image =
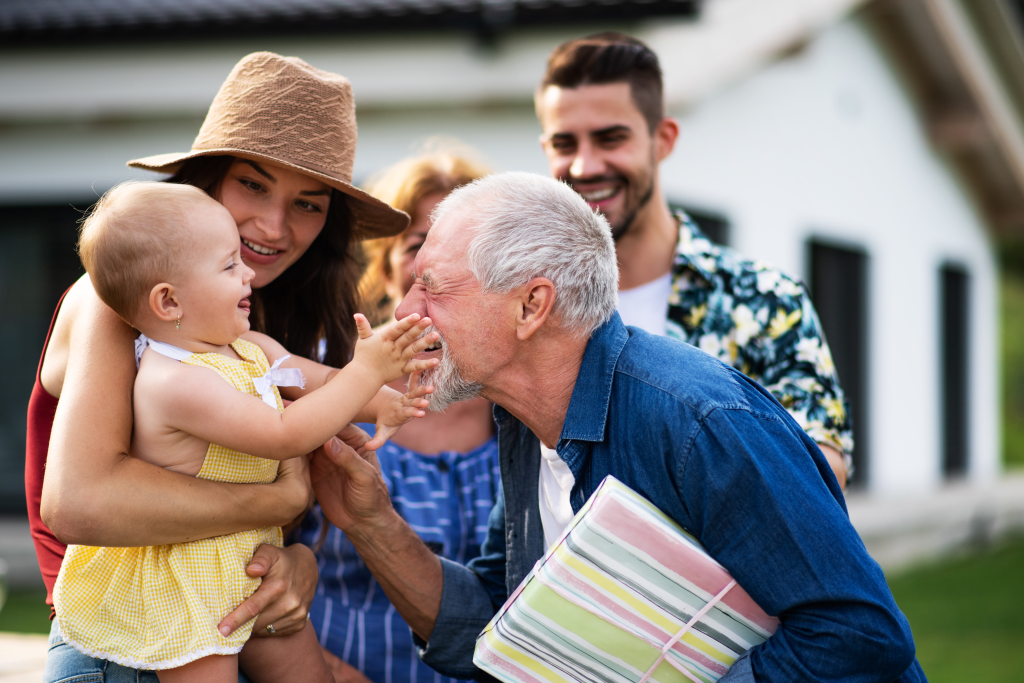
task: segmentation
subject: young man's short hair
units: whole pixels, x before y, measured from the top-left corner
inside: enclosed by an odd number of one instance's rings
[[[628,82],[634,103],[645,119],[652,132],[665,115],[664,108],[662,74],[657,55],[642,42],[628,35],[616,32],[603,32],[563,43],[554,50],[549,57],[545,74],[540,87],[541,92],[549,86],[571,89],[581,86]]]

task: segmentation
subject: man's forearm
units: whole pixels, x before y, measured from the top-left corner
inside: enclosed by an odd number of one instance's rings
[[[347,536],[398,612],[414,632],[424,640],[429,640],[440,609],[443,584],[441,564],[439,560],[400,516],[392,511],[385,523],[370,529],[346,530]]]
[[[848,474],[845,459],[842,453],[830,445],[822,443],[818,443],[818,447],[822,452],[829,464],[841,488],[845,491],[846,487]]]

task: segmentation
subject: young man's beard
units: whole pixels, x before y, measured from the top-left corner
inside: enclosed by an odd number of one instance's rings
[[[441,339],[442,355],[439,365],[423,373],[419,382],[424,385],[433,385],[434,391],[429,396],[428,410],[435,412],[442,412],[453,403],[472,399],[478,397],[483,385],[466,381],[461,374],[448,344]],[[423,333],[425,334],[435,331],[433,326]]]
[[[634,208],[623,216],[621,220],[611,225],[613,241],[617,242],[630,231],[638,214],[649,202],[653,195],[654,187],[653,175],[648,188]]]
[[[630,231],[638,214],[650,201],[654,193],[655,175],[657,170],[656,163],[652,158],[650,171],[647,177],[647,188],[639,197],[631,208],[629,207],[631,191],[638,184],[623,174],[610,175],[600,178],[586,179],[591,182],[602,179],[607,180],[615,179],[622,183],[626,197],[625,213],[620,219],[614,222],[608,220],[611,226],[613,240],[617,242]],[[575,189],[574,178],[568,177],[562,179]],[[637,179],[641,184],[645,178],[641,177]],[[578,183],[584,179],[577,179]]]

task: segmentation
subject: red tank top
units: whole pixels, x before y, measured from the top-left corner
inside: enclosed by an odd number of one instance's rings
[[[67,293],[65,292],[57,306],[45,341],[28,407],[25,479],[27,504],[31,531],[41,572],[47,591],[46,603],[51,606],[51,620],[53,600],[52,593],[67,546],[60,542],[43,522],[40,515],[41,497],[48,446],[59,398],[48,393],[40,381],[41,368],[59,310]]]

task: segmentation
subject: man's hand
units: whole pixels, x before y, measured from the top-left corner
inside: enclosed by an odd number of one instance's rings
[[[321,508],[328,520],[347,534],[356,527],[370,527],[393,511],[387,486],[380,471],[375,452],[362,449],[358,452],[336,437],[314,452],[311,464],[311,477],[314,491]]]
[[[288,635],[298,633],[305,625],[316,587],[318,576],[316,558],[307,546],[296,544],[283,549],[268,545],[260,545],[246,569],[248,576],[262,577],[262,583],[255,593],[221,621],[218,627],[221,634],[226,636],[254,617],[258,617],[252,631],[252,637],[263,637],[272,635],[266,629],[267,625],[273,624],[276,635]]]
[[[373,450],[364,448],[371,439],[368,433],[361,428],[354,424],[350,423],[336,435],[343,443],[359,453],[363,453],[367,450]]]
[[[327,519],[344,532],[399,613],[413,631],[428,640],[439,612],[443,582],[442,563],[392,507],[387,486],[380,471],[374,451],[358,452],[336,437],[314,453],[311,470],[313,486],[322,510]]]
[[[335,679],[336,683],[371,683],[371,681],[357,669],[341,659],[325,648],[321,648],[325,660]]]

